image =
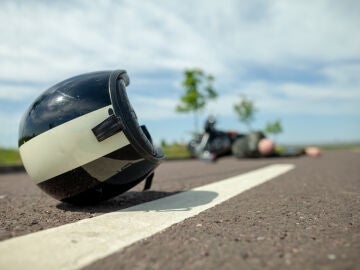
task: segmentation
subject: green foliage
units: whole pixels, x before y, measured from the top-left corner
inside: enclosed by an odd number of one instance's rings
[[[277,135],[283,132],[282,124],[281,124],[280,120],[276,120],[278,121],[268,122],[266,125],[264,130],[266,134],[273,134],[275,138],[274,139],[278,136]]]
[[[165,139],[161,139],[160,145],[162,146],[160,147],[166,147],[167,145],[167,143]]]
[[[20,155],[18,151],[13,149],[8,149],[0,148],[0,165],[20,164],[21,164],[21,160]]]
[[[176,107],[176,111],[180,113],[194,113],[195,119],[195,128],[197,131],[197,121],[198,113],[207,105],[207,101],[216,99],[218,95],[216,91],[213,86],[214,78],[212,75],[207,75],[200,69],[188,69],[184,71],[184,79],[182,82],[185,92],[180,98],[180,103]]]
[[[239,121],[243,123],[248,127],[249,131],[251,131],[251,123],[252,123],[254,119],[254,115],[257,110],[253,101],[249,99],[244,95],[240,95],[240,101],[233,106],[234,109],[238,117]]]
[[[283,132],[283,129],[280,121],[279,120],[272,122],[268,122],[266,125],[265,129],[265,133],[269,134],[273,134],[275,135],[279,134]]]

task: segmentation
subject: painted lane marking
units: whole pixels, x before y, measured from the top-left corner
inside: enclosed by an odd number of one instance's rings
[[[23,269],[28,266],[34,269],[78,269],[118,251],[123,248],[143,239],[151,236],[167,228],[188,218],[195,216],[201,212],[213,207],[245,191],[272,179],[293,169],[296,166],[289,164],[272,165],[230,178],[167,197],[89,219],[86,219],[73,223],[0,242],[0,269]]]

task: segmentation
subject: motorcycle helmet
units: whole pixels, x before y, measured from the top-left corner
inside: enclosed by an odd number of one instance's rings
[[[19,133],[19,150],[25,169],[33,180],[40,188],[53,197],[62,201],[77,204],[92,204],[121,194],[146,179],[145,189],[150,188],[155,168],[159,165],[164,156],[161,149],[154,147],[151,137],[145,126],[140,126],[135,112],[130,103],[125,89],[129,84],[129,78],[125,70],[95,72],[81,75],[65,80],[53,86],[47,90],[34,101],[24,114],[20,124]]]

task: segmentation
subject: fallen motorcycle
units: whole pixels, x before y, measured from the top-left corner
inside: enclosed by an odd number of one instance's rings
[[[188,149],[192,157],[207,161],[215,161],[218,157],[232,154],[232,145],[237,139],[243,135],[237,133],[233,131],[223,131],[215,129],[216,121],[214,117],[210,117],[206,120],[204,128],[204,132],[195,134],[192,140],[188,144]]]

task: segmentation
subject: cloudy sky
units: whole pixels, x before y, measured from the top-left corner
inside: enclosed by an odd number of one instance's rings
[[[360,1],[280,1],[238,1],[186,1],[8,1],[2,0],[0,7],[0,146],[16,147],[19,120],[27,106],[43,91],[58,82],[75,75],[97,70],[126,69],[131,79],[128,93],[141,122],[148,126],[155,140],[187,140],[193,127],[193,116],[175,114],[174,109],[182,92],[181,83],[183,69],[198,67],[215,76],[215,87],[221,97],[210,104],[202,114],[203,119],[211,113],[218,118],[218,128],[244,130],[244,126],[238,122],[232,108],[241,93],[255,100],[258,110],[253,128],[262,128],[269,121],[281,119],[285,132],[277,139],[284,143],[310,143],[360,141],[360,131],[360,5]]]

